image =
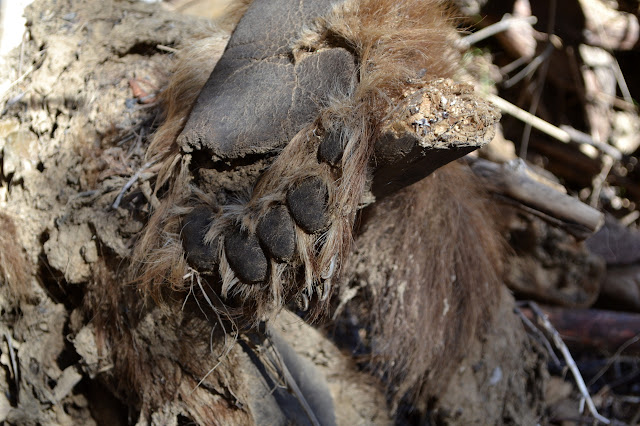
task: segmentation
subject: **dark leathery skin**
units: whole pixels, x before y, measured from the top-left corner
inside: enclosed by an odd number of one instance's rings
[[[285,205],[280,205],[270,209],[259,221],[256,231],[258,238],[270,257],[282,262],[290,260],[295,255],[295,225]]]
[[[339,164],[343,154],[344,148],[342,144],[341,133],[339,130],[329,130],[324,136],[320,144],[318,151],[318,159],[333,166],[337,166]]]
[[[218,262],[218,241],[216,240],[209,244],[204,244],[204,236],[209,228],[213,217],[211,208],[206,206],[195,207],[188,215],[183,218],[181,235],[183,247],[186,253],[188,263],[202,272],[208,272],[216,270]]]
[[[327,202],[328,194],[326,185],[320,178],[312,177],[304,180],[299,185],[288,192],[287,197],[287,204],[292,215],[296,223],[305,231],[309,233],[314,233],[324,230],[328,224],[329,220],[327,209]]]
[[[255,234],[250,234],[245,232],[241,232],[240,229],[232,229],[225,237],[225,253],[228,262],[232,269],[240,280],[247,284],[257,284],[266,281],[268,272],[268,261],[260,246],[259,242]]]
[[[239,158],[249,154],[264,154],[283,146],[306,124],[314,120],[319,108],[335,90],[347,91],[355,68],[353,56],[343,48],[322,49],[315,52],[302,52],[294,64],[291,45],[297,40],[305,27],[310,27],[316,17],[328,14],[333,2],[325,0],[281,0],[277,1],[255,0],[239,23],[230,40],[224,55],[217,64],[200,94],[183,131],[177,139],[184,152],[203,150],[215,160]]]

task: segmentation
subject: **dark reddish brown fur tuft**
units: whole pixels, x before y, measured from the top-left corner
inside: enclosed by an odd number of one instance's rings
[[[371,329],[372,363],[375,370],[389,380],[396,401],[409,392],[415,403],[424,402],[429,393],[446,385],[448,377],[464,355],[466,346],[476,333],[480,333],[498,302],[504,244],[493,220],[488,200],[465,165],[454,163],[440,169],[427,178],[374,205],[367,211],[364,225],[358,238],[351,271],[356,280],[365,281],[366,297],[359,299],[357,308]]]

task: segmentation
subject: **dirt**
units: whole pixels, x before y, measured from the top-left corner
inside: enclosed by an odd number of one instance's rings
[[[217,339],[210,348],[210,336],[219,336],[190,300],[186,310],[160,308],[140,298],[128,275],[127,264],[137,233],[143,228],[152,199],[151,174],[143,165],[148,134],[157,126],[158,108],[150,99],[164,86],[173,50],[197,35],[206,21],[162,10],[160,6],[127,1],[38,0],[27,10],[28,34],[22,52],[14,50],[0,76],[12,82],[25,73],[26,77],[4,94],[0,128],[2,171],[0,178],[0,207],[17,231],[1,241],[0,252],[16,253],[23,271],[30,271],[22,283],[8,264],[0,264],[0,331],[3,337],[0,347],[0,422],[12,424],[178,424],[191,420],[197,423],[242,424],[260,421],[260,409],[251,398],[259,380],[249,349],[228,339]],[[434,418],[452,425],[489,420],[528,425],[540,416],[544,379],[543,359],[531,347],[518,320],[510,311],[513,300],[506,295],[491,335],[470,344],[469,355],[434,408]],[[276,327],[299,356],[313,363],[334,397],[338,424],[389,424],[390,414],[380,382],[358,368],[351,356],[338,350],[327,337],[289,316]],[[138,178],[130,189],[124,187],[137,172]],[[145,93],[133,94],[135,85]],[[207,375],[220,360],[220,368]],[[122,193],[118,207],[113,206]]]

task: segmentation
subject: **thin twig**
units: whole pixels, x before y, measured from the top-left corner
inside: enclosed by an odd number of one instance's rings
[[[613,69],[616,80],[625,101],[633,106],[633,99],[619,64],[618,60],[613,55]]]
[[[627,227],[631,225],[633,223],[639,218],[640,218],[640,211],[636,210],[635,210],[619,219],[619,223],[624,226]]]
[[[523,65],[527,62],[528,58],[523,56],[521,56],[515,60],[499,69],[500,73],[503,75],[507,75],[511,72]]]
[[[520,318],[525,325],[544,346],[552,359],[553,363],[558,367],[561,365],[560,361],[554,351],[549,341],[546,337],[522,312],[517,306],[514,310],[515,312]]]
[[[561,125],[560,128],[565,131],[570,135],[572,141],[582,144],[590,145],[594,147],[618,161],[622,160],[623,156],[622,152],[616,148],[608,144],[604,143],[594,140],[591,136],[572,127],[567,125]]]
[[[502,84],[502,88],[509,89],[522,80],[533,73],[536,69],[546,61],[553,51],[554,47],[553,44],[549,43],[543,52],[532,60],[528,65],[515,75],[503,83]]]
[[[536,90],[533,97],[529,110],[531,114],[535,115],[538,109],[539,104],[544,88],[550,62],[550,55],[552,54],[555,47],[553,42],[553,38],[555,35],[555,26],[556,16],[557,0],[551,0],[549,11],[547,30],[549,41],[544,52],[545,55],[537,81]],[[530,124],[526,124],[522,135],[519,154],[521,158],[526,158],[530,136],[532,128]]]
[[[493,94],[487,93],[485,95],[486,99],[493,103],[502,111],[526,123],[530,123],[536,129],[564,143],[568,143],[572,140],[570,135],[565,131],[551,124],[505,100]]]
[[[590,381],[589,385],[593,384],[607,371],[616,360],[618,360],[621,354],[625,349],[634,344],[640,340],[640,333],[634,336],[621,345],[619,349],[617,350],[613,356],[608,359],[606,364]]]
[[[19,384],[19,373],[18,366],[15,355],[15,351],[13,345],[11,335],[5,331],[5,338],[7,341],[13,377],[16,389],[16,392],[18,392],[20,387]]]
[[[617,59],[611,47],[603,48],[611,55],[613,59],[612,68],[618,86],[626,102],[633,105],[633,99]],[[605,23],[599,19],[595,20],[597,36],[606,43],[603,44],[610,46],[612,44],[605,30]]]
[[[536,91],[532,100],[529,111],[532,115],[536,114],[545,84],[547,74],[550,61],[549,58],[554,49],[553,45],[550,41],[545,49],[545,53],[548,52],[544,59],[538,78],[538,83],[536,87]],[[528,145],[532,128],[531,124],[526,124],[522,135],[520,147],[520,157],[525,159],[528,149]]]
[[[9,91],[12,88],[16,85],[23,81],[35,68],[35,66],[31,65],[23,74],[11,83],[6,86],[7,87],[0,88],[0,99],[4,98],[4,97]]]
[[[626,112],[637,113],[638,109],[635,104],[627,102],[625,99],[622,99],[614,95],[606,93],[602,91],[596,91],[592,96],[598,101],[605,103],[610,103],[614,107]]]
[[[179,51],[178,49],[167,46],[160,44],[159,44],[155,46],[158,50],[165,51],[171,53],[175,53]]]
[[[576,384],[586,403],[588,409],[592,416],[599,421],[605,424],[611,424],[610,420],[599,414],[589,393],[586,385],[575,362],[572,357],[569,350],[556,329],[551,323],[546,315],[535,302],[528,302],[527,304],[537,316],[539,320],[540,326],[550,334],[555,345],[562,354],[568,366],[574,377]]]
[[[613,146],[595,141],[587,134],[578,131],[568,126],[564,126],[558,127],[541,119],[538,117],[495,95],[488,93],[484,93],[485,98],[497,106],[501,111],[529,124],[534,128],[564,143],[574,142],[581,144],[591,145],[615,159],[623,159],[622,153]]]
[[[129,179],[120,192],[116,198],[116,199],[112,205],[112,209],[117,209],[119,206],[122,199],[124,195],[133,185],[139,178],[142,172],[152,166],[155,162],[155,159],[146,163]]]
[[[472,45],[482,40],[490,37],[498,33],[508,30],[513,25],[521,22],[533,25],[537,24],[537,18],[534,16],[520,17],[513,17],[509,14],[505,14],[499,22],[490,25],[459,40],[458,47],[462,49],[467,49]]]
[[[590,199],[590,205],[595,208],[597,208],[602,187],[608,176],[611,170],[614,163],[613,158],[605,154],[602,160],[602,168],[598,175],[594,177],[593,182],[593,188],[592,193]]]

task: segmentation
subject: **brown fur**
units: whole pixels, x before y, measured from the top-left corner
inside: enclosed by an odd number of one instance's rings
[[[167,192],[154,214],[136,252],[136,259],[144,291],[157,296],[163,285],[175,290],[188,290],[193,285],[186,278],[198,273],[187,265],[180,241],[180,218],[189,212],[194,204],[204,203],[221,212],[206,235],[205,242],[220,242],[220,273],[222,280],[222,297],[241,297],[243,311],[232,311],[224,306],[220,313],[243,317],[250,323],[270,317],[288,300],[295,298],[301,301],[315,300],[316,314],[326,308],[332,278],[338,275],[349,251],[354,220],[369,178],[369,165],[379,128],[399,97],[426,74],[428,78],[453,76],[457,64],[452,42],[455,35],[441,1],[412,1],[366,0],[346,2],[336,7],[330,15],[321,19],[293,48],[296,56],[304,51],[334,46],[347,46],[358,59],[358,74],[349,93],[335,94],[333,101],[322,111],[316,122],[301,130],[262,177],[247,202],[218,207],[209,195],[190,185],[188,170],[189,156],[181,156],[174,140],[183,126],[191,105],[211,68],[190,61],[207,57],[197,50],[186,54],[165,97],[168,106],[167,121],[159,130],[150,148],[150,156],[162,161],[156,191],[168,183]],[[240,283],[226,261],[223,248],[225,231],[236,224],[253,232],[260,216],[273,204],[282,202],[287,190],[306,176],[321,176],[328,186],[331,227],[321,235],[307,235],[298,231],[298,256],[289,267],[272,262],[271,276],[265,286],[248,286]],[[345,146],[341,167],[336,170],[315,160],[319,139],[316,135],[331,128],[340,129]],[[301,265],[305,276],[303,286],[293,285],[293,278]],[[315,248],[320,242],[322,247],[318,253]]]
[[[253,2],[253,0],[235,0],[227,6],[223,16],[217,23],[221,30],[225,31],[230,33],[235,27],[246,11],[251,5]]]
[[[351,273],[355,283],[366,281],[365,294],[353,306],[370,328],[373,369],[389,381],[395,401],[408,394],[414,404],[425,403],[429,397],[440,392],[465,353],[465,347],[475,334],[481,333],[499,299],[503,243],[492,217],[488,201],[465,165],[454,163],[442,168],[427,178],[372,206],[368,211],[358,239]]]
[[[94,328],[102,378],[123,401],[140,409],[139,422],[143,424],[166,424],[175,414],[176,407],[184,415],[200,425],[247,424],[251,422],[250,413],[240,405],[232,406],[213,389],[242,390],[241,372],[236,371],[238,346],[227,342],[221,331],[214,335],[210,325],[201,319],[180,313],[181,303],[168,305],[161,309],[147,305],[133,294],[135,288],[123,285],[114,270],[101,259],[94,267],[92,281],[84,300],[85,314],[91,321]],[[222,351],[219,364],[209,338],[216,342],[215,347]],[[174,411],[163,413],[170,405]],[[215,371],[210,371],[214,365],[219,365]]]
[[[163,122],[154,135],[147,152],[147,160],[158,162],[158,173],[154,196],[165,189],[162,203],[156,203],[156,208],[146,230],[137,246],[133,256],[134,274],[139,277],[143,293],[160,300],[160,289],[157,284],[169,283],[174,285],[176,291],[182,289],[187,266],[182,251],[179,233],[179,217],[186,211],[177,207],[185,203],[189,196],[187,169],[188,165],[183,159],[175,142],[176,138],[183,128],[193,105],[200,91],[221,55],[228,39],[228,35],[212,28],[203,37],[188,44],[179,53],[169,85],[162,93],[159,100],[163,107]]]

